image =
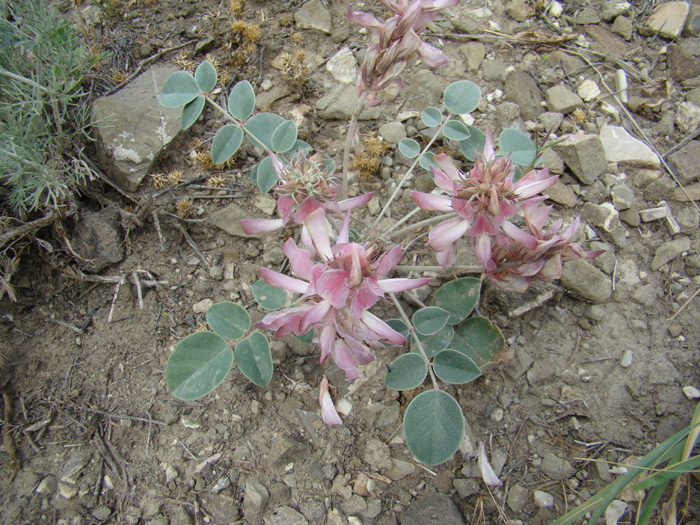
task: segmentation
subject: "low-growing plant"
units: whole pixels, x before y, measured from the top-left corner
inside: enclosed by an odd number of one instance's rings
[[[300,228],[297,239],[288,239],[283,246],[291,276],[264,267],[252,290],[259,305],[270,313],[253,326],[244,308],[229,301],[213,305],[206,317],[212,332],[197,332],[182,340],[171,355],[166,370],[167,384],[180,399],[196,399],[209,393],[223,381],[234,363],[256,385],[267,386],[274,373],[268,340],[261,330],[274,330],[276,337],[293,336],[318,346],[322,365],[330,357],[351,381],[361,376],[361,368],[386,347],[408,344],[408,351],[387,365],[385,386],[400,391],[420,388],[429,377],[430,386],[413,398],[405,411],[403,430],[408,448],[417,459],[432,466],[446,461],[458,450],[466,425],[459,402],[439,385],[464,385],[482,376],[482,368],[504,348],[504,336],[487,318],[473,314],[479,299],[482,279],[487,278],[501,289],[524,291],[533,280],[559,278],[564,261],[593,256],[571,242],[578,225],[547,224],[549,210],[541,193],[558,179],[537,166],[541,149],[519,130],[507,129],[500,134],[497,151],[491,133],[465,124],[461,118],[478,107],[481,95],[479,87],[467,80],[451,83],[443,94],[444,109],[429,106],[420,117],[433,136],[424,147],[410,137],[398,142],[399,153],[413,160],[373,224],[351,224],[350,210],[370,202],[372,193],[347,198],[348,162],[337,178],[334,161],[312,153],[312,145],[298,139],[296,124],[273,113],[255,113],[255,89],[246,79],[233,86],[223,105],[218,103],[217,72],[206,60],[194,73],[176,72],[166,82],[159,102],[167,107],[183,107],[182,128],[191,127],[208,102],[229,121],[217,131],[211,146],[212,161],[219,164],[231,159],[246,138],[264,157],[252,168],[251,181],[263,193],[275,191],[279,219],[242,219],[241,228],[250,235],[293,226]],[[348,18],[372,30],[376,41],[370,46],[358,77],[359,101],[349,128],[344,158],[346,162],[355,139],[357,117],[365,104],[378,104],[377,92],[398,79],[402,70],[416,52],[430,66],[445,63],[446,56],[417,37],[439,10],[458,4],[458,0],[400,2],[381,0],[395,14],[383,24],[369,14],[349,11]],[[409,317],[396,294],[426,285],[431,278],[389,278],[391,271],[482,272],[482,277],[459,277],[445,283]],[[433,193],[411,192],[416,208],[389,227],[379,224],[415,169],[426,169],[438,187]],[[439,267],[397,267],[406,249],[393,241],[437,223],[429,232],[428,245],[435,251]],[[467,171],[445,154],[429,151],[439,136],[452,143],[474,167]],[[466,236],[482,265],[476,268],[455,266],[457,244]],[[320,386],[321,413],[326,424],[341,424],[324,377]],[[394,304],[399,316],[385,320],[370,311],[380,301]],[[479,452],[479,464],[487,484],[501,484],[489,466],[483,446]],[[410,221],[423,209],[441,214],[418,222]]]

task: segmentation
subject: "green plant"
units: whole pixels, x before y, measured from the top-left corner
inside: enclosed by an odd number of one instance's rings
[[[690,425],[661,443],[632,466],[625,466],[629,470],[618,479],[599,491],[587,501],[555,521],[553,525],[569,525],[581,519],[594,525],[620,493],[628,488],[632,492],[649,490],[644,502],[636,515],[634,523],[644,525],[649,522],[658,506],[662,496],[671,481],[675,482],[662,512],[665,516],[665,523],[676,523],[676,497],[679,491],[681,480],[691,475],[700,473],[700,454],[692,455],[700,436],[700,404],[697,405]]]
[[[90,57],[73,28],[40,0],[30,0],[19,2],[0,0],[0,11],[6,12],[11,16],[0,18],[0,182],[6,194],[6,199],[12,212],[23,218],[33,211],[43,208],[56,208],[70,197],[72,190],[90,176],[89,170],[81,163],[70,158],[75,148],[89,138],[90,129],[95,123],[83,86],[95,59]]]

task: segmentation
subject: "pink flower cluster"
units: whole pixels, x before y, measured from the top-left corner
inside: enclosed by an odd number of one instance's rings
[[[445,63],[447,59],[440,50],[422,41],[418,35],[435,17],[438,11],[458,4],[460,0],[415,0],[409,5],[408,0],[379,0],[395,14],[383,23],[370,14],[349,9],[347,16],[350,21],[355,22],[373,31],[375,42],[368,48],[358,76],[358,90],[378,91],[388,86],[391,82],[396,81],[415,52],[431,67],[436,67]]]
[[[385,278],[391,269],[402,258],[401,248],[397,246],[384,254],[376,243],[362,244],[349,242],[349,212],[344,217],[336,244],[331,246],[324,212],[320,209],[305,216],[304,223],[312,242],[313,250],[299,248],[293,239],[286,240],[282,250],[291,262],[292,277],[265,268],[261,269],[262,277],[269,284],[303,296],[296,306],[268,314],[255,327],[275,330],[278,338],[288,334],[303,335],[310,330],[314,331],[314,342],[320,345],[322,365],[330,356],[352,381],[360,376],[356,366],[369,363],[376,358],[370,349],[382,347],[381,341],[401,345],[405,338],[368,310],[388,293],[423,287],[430,279]]]
[[[433,211],[456,212],[457,216],[443,221],[430,232],[428,244],[436,251],[438,262],[445,268],[453,264],[456,257],[456,242],[464,236],[471,237],[474,250],[484,268],[485,274],[496,285],[506,290],[525,291],[532,279],[555,279],[561,276],[561,263],[583,257],[595,257],[601,252],[582,252],[578,244],[569,244],[577,230],[579,219],[561,232],[562,221],[543,231],[551,207],[539,207],[546,197],[537,194],[555,184],[559,177],[549,176],[548,169],[532,170],[515,181],[515,167],[510,158],[496,156],[490,131],[487,130],[483,154],[476,158],[474,168],[466,174],[459,171],[446,154],[436,155],[433,160],[440,169],[431,168],[436,184],[447,195],[439,195],[413,191],[411,195],[420,208]],[[522,230],[510,221],[522,209],[528,231]]]

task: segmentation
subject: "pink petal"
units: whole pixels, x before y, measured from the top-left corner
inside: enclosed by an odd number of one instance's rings
[[[380,256],[376,264],[376,269],[375,274],[380,277],[385,276],[395,265],[399,263],[402,257],[402,250],[400,245],[397,245],[388,252]]]
[[[410,194],[413,198],[419,208],[431,211],[443,211],[441,212],[453,211],[450,197],[443,195],[438,195],[426,193],[418,191],[411,191]]]
[[[390,343],[399,345],[403,344],[405,337],[401,334],[393,329],[387,324],[369,311],[364,311],[361,317],[361,320],[367,328],[379,336],[381,340],[386,341]]]
[[[349,221],[350,215],[349,211],[347,211],[342,221],[337,240],[335,244],[349,243]]]
[[[439,154],[434,156],[433,161],[446,174],[449,179],[456,182],[461,180],[460,172],[454,165],[452,161],[448,155],[444,153]]]
[[[492,252],[491,249],[491,236],[483,234],[474,239],[474,249],[478,258],[484,267],[486,272],[492,272],[496,270],[496,266],[491,257]]]
[[[420,278],[416,279],[402,278],[395,278],[391,279],[386,279],[378,280],[379,285],[385,293],[394,293],[421,287],[430,282],[431,278]]]
[[[455,217],[441,223],[434,229],[430,232],[428,244],[437,252],[442,252],[464,235],[470,227],[470,223],[461,217]]]
[[[368,13],[358,11],[354,11],[349,7],[347,15],[348,20],[351,22],[357,23],[367,28],[377,32],[381,31],[384,26],[385,25],[375,18],[375,17]]]
[[[515,186],[517,195],[522,198],[529,198],[554,185],[558,179],[558,175],[541,180],[526,181],[522,185],[521,183],[525,177],[519,179]]]
[[[440,252],[436,252],[436,258],[438,262],[442,267],[443,273],[447,267],[453,265],[456,259],[456,244],[451,244],[448,248]]]
[[[483,153],[484,158],[487,162],[495,158],[495,153],[492,136],[489,128],[487,126],[486,133],[486,138]]]
[[[272,151],[268,147],[268,153],[272,161],[273,166],[278,176],[282,179],[284,172],[284,165]]]
[[[441,10],[458,5],[460,0],[432,0],[432,2],[424,2],[424,4],[432,4],[432,7],[423,7],[423,11],[437,11]]]
[[[305,334],[314,325],[325,318],[326,314],[331,310],[331,304],[327,301],[322,301],[309,308],[307,311],[302,317],[299,328],[301,335]]]
[[[277,203],[277,208],[278,212],[281,217],[283,222],[285,225],[289,224],[292,220],[292,214],[296,207],[297,207],[297,203],[291,198],[286,196],[279,196]]]
[[[325,213],[322,208],[317,210],[307,215],[304,220],[304,224],[307,228],[312,241],[315,248],[320,255],[328,261],[333,257],[326,220]]]
[[[334,308],[339,309],[345,308],[349,290],[346,281],[349,274],[346,270],[332,269],[323,272],[323,274],[314,281],[315,289],[316,293],[332,304]]]
[[[307,216],[312,213],[322,208],[319,202],[312,198],[308,197],[301,204],[294,215],[294,219],[295,223],[299,224],[303,224]]]
[[[320,393],[319,402],[321,406],[322,418],[325,424],[330,425],[342,425],[342,421],[339,416],[336,410],[329,392],[328,380],[324,375],[320,387]]]
[[[319,337],[318,337],[321,350],[320,364],[324,364],[328,356],[329,356],[337,334],[335,328],[332,323],[323,327],[320,331]]]
[[[437,67],[442,65],[448,62],[448,58],[442,53],[442,51],[427,43],[423,42],[418,49],[417,52],[429,67]]]
[[[333,346],[331,354],[336,365],[344,371],[349,380],[355,380],[361,376],[357,370],[355,361],[352,353],[347,345],[343,340],[337,339]]]
[[[522,244],[530,250],[535,250],[538,245],[538,240],[533,236],[522,230],[508,221],[504,221],[501,227],[504,233],[516,241]]]
[[[373,192],[369,192],[369,193],[337,202],[340,211],[344,212],[365,204],[369,202],[373,196]]]
[[[311,269],[313,266],[309,250],[299,249],[297,246],[293,238],[289,238],[283,245],[283,251],[289,260],[291,265],[292,273],[296,276],[307,281],[311,281]]]
[[[502,486],[502,483],[491,467],[485,449],[484,444],[480,443],[477,453],[477,463],[482,475],[482,477],[485,483],[490,486]]]
[[[262,267],[260,270],[262,277],[267,284],[297,293],[304,294],[308,290],[309,283]]]
[[[284,224],[282,219],[241,219],[241,228],[246,235],[254,235],[258,233],[275,231],[283,227]]]

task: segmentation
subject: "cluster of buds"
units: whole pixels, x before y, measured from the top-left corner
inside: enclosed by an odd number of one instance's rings
[[[358,89],[360,93],[366,90],[375,92],[385,88],[392,82],[396,81],[415,52],[431,67],[436,67],[445,63],[448,59],[440,50],[421,40],[418,34],[425,29],[428,24],[433,21],[438,11],[458,4],[460,0],[415,0],[409,5],[407,0],[379,0],[395,14],[383,23],[370,14],[349,9],[347,16],[349,20],[370,29],[373,33],[375,42],[368,47],[365,58],[358,75]]]
[[[278,196],[277,209],[281,219],[241,219],[242,230],[249,235],[277,230],[292,224],[302,225],[302,237],[308,245],[308,233],[304,227],[305,219],[310,213],[320,209],[326,214],[340,218],[344,212],[367,203],[372,197],[372,192],[356,197],[337,201],[337,189],[335,177],[323,162],[319,154],[315,154],[308,158],[300,151],[296,153],[289,164],[283,163],[269,150],[275,171],[280,179],[274,190]]]
[[[306,215],[304,222],[312,243],[312,249],[300,249],[293,239],[288,239],[282,249],[289,260],[293,276],[286,275],[261,267],[262,278],[270,285],[303,295],[295,306],[268,314],[255,327],[275,330],[277,338],[290,334],[301,336],[313,329],[314,335],[313,342],[320,346],[322,365],[330,356],[351,381],[360,377],[357,367],[375,360],[372,350],[383,346],[382,342],[402,344],[405,338],[368,310],[388,293],[412,289],[425,285],[430,279],[385,278],[391,269],[401,259],[402,253],[399,245],[385,253],[377,243],[362,244],[349,242],[349,212],[343,219],[336,244],[331,246],[324,211],[319,209]]]
[[[432,161],[440,168],[431,167],[436,185],[447,194],[439,195],[414,191],[410,193],[421,209],[456,213],[456,216],[442,222],[430,232],[428,245],[436,251],[438,261],[444,269],[454,263],[457,249],[456,242],[465,235],[472,238],[473,249],[483,266],[486,274],[497,286],[510,290],[524,291],[532,279],[549,279],[561,277],[561,262],[584,257],[596,257],[600,252],[582,252],[579,245],[569,244],[578,227],[578,218],[571,226],[560,232],[562,225],[560,221],[548,230],[542,231],[551,208],[539,206],[546,196],[537,195],[557,182],[558,176],[549,176],[548,169],[532,170],[515,181],[516,168],[509,157],[496,157],[491,135],[488,129],[483,154],[477,157],[473,169],[463,174],[445,154],[436,155]],[[528,231],[523,230],[509,221],[522,209]]]

